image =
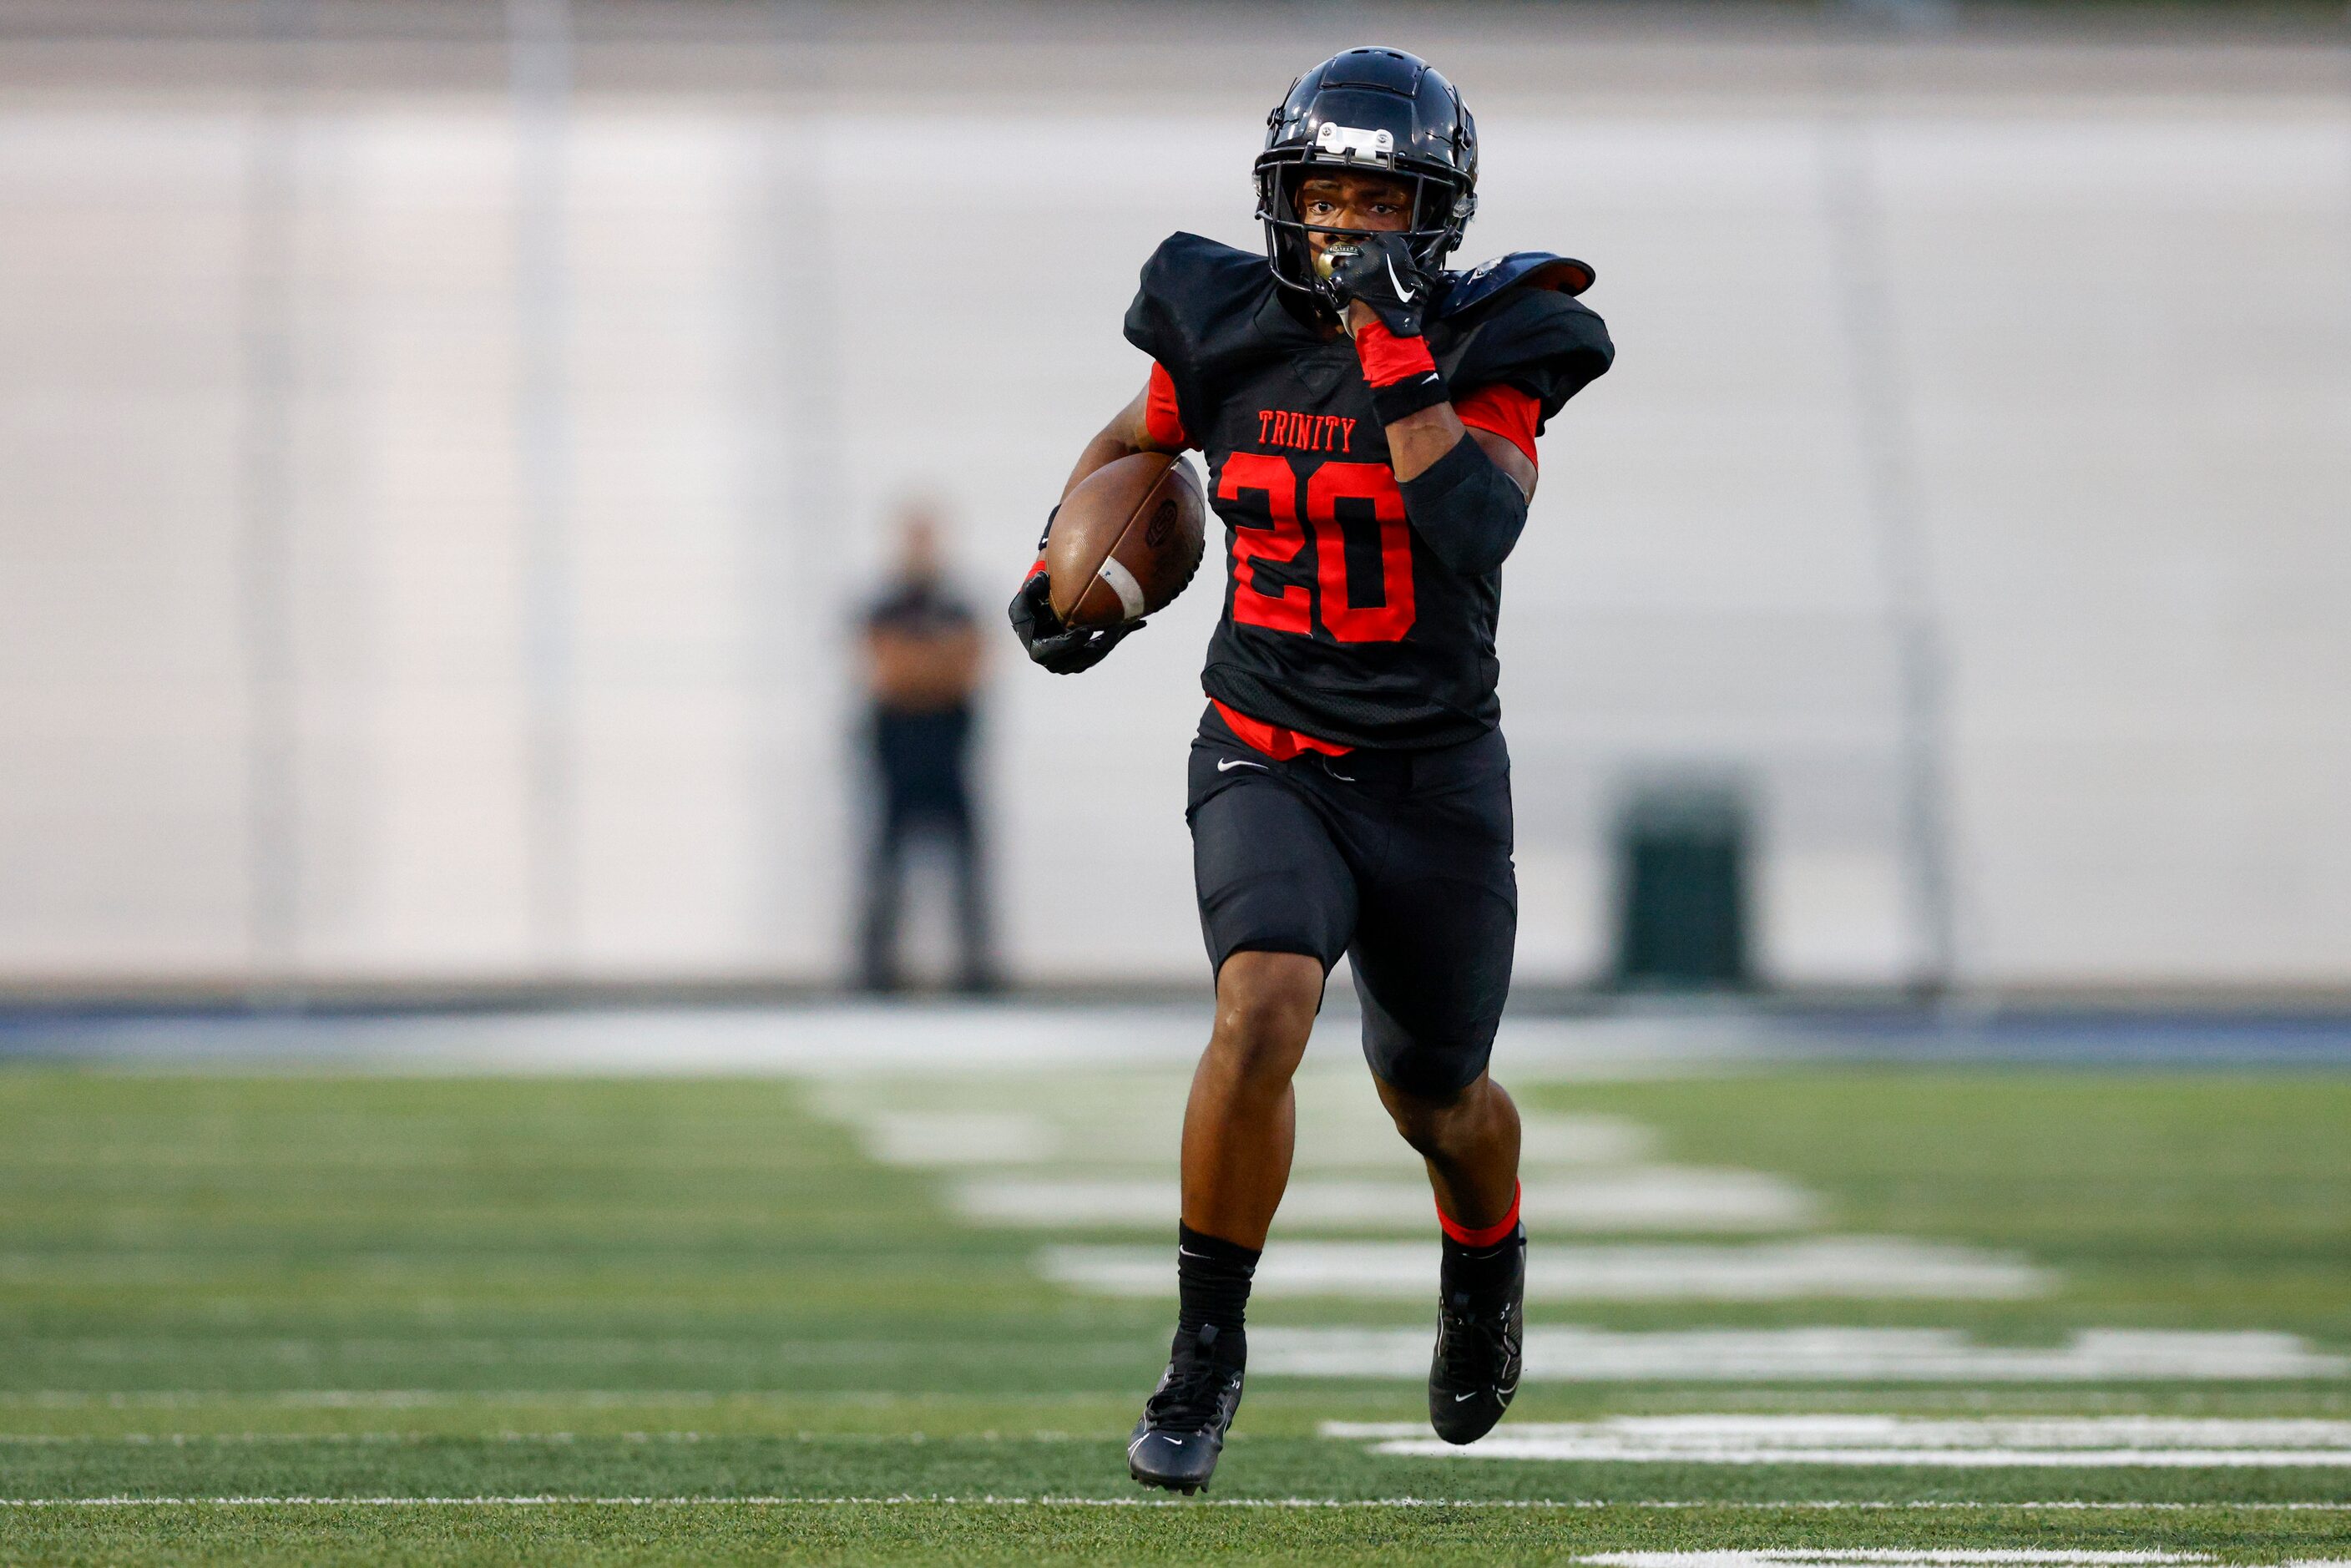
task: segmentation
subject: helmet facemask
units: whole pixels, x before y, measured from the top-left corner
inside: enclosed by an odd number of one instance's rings
[[[1325,288],[1313,265],[1314,249],[1310,236],[1318,234],[1342,238],[1360,238],[1382,232],[1309,224],[1299,216],[1298,192],[1314,174],[1333,172],[1373,172],[1394,181],[1411,193],[1411,217],[1402,235],[1421,269],[1434,275],[1461,241],[1463,229],[1476,209],[1475,194],[1454,172],[1420,172],[1391,157],[1329,155],[1319,150],[1303,156],[1272,152],[1259,158],[1255,172],[1258,201],[1257,216],[1265,225],[1269,260],[1277,282],[1292,289],[1322,295]],[[1343,128],[1327,125],[1325,131],[1343,131]]]

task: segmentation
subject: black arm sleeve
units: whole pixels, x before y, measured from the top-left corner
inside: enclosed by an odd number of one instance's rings
[[[1527,521],[1529,502],[1516,482],[1491,460],[1467,432],[1448,452],[1417,477],[1399,484],[1409,521],[1441,563],[1458,576],[1479,576],[1496,570],[1511,552]]]

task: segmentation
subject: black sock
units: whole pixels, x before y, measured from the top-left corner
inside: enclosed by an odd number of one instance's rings
[[[1211,1339],[1218,1361],[1236,1362],[1245,1354],[1244,1314],[1259,1251],[1198,1232],[1180,1224],[1178,1266],[1180,1303],[1177,1341],[1196,1336],[1204,1327],[1216,1330]]]
[[[1499,1243],[1480,1248],[1470,1247],[1447,1235],[1443,1237],[1444,1276],[1448,1289],[1482,1296],[1505,1289],[1515,1269],[1517,1257],[1525,1243],[1522,1225]]]

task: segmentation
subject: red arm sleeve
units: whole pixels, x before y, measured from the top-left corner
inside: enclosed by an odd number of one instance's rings
[[[1165,449],[1181,451],[1196,444],[1185,428],[1177,403],[1174,383],[1165,368],[1154,361],[1147,388],[1145,413],[1146,432],[1154,443]]]
[[[1510,441],[1533,464],[1537,463],[1535,431],[1541,407],[1536,397],[1505,383],[1492,383],[1454,399],[1454,407],[1464,426],[1489,432]]]

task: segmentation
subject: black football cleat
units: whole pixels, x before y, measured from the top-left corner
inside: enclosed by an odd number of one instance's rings
[[[1453,1249],[1447,1248],[1440,1287],[1440,1320],[1428,1385],[1429,1418],[1437,1436],[1452,1444],[1468,1444],[1482,1437],[1498,1423],[1512,1400],[1522,1372],[1523,1304],[1526,1271],[1526,1238],[1523,1227],[1503,1246],[1509,1249],[1506,1278],[1473,1290],[1459,1279]]]
[[[1217,1329],[1205,1324],[1189,1343],[1179,1333],[1168,1365],[1131,1436],[1127,1450],[1131,1477],[1140,1483],[1191,1494],[1207,1488],[1242,1396],[1243,1356],[1228,1361],[1217,1354]]]

